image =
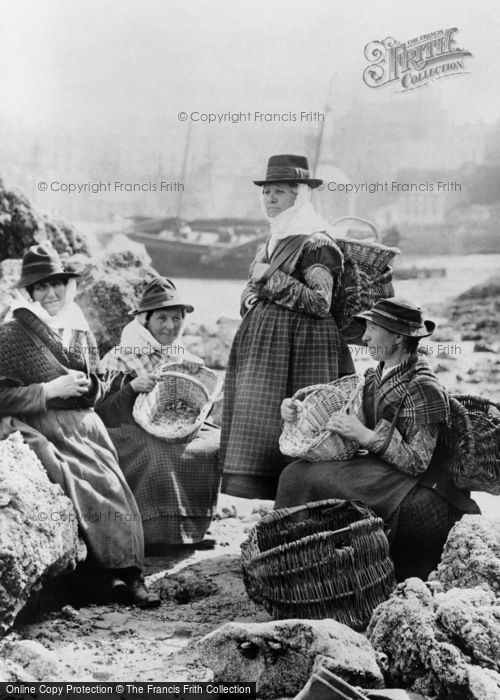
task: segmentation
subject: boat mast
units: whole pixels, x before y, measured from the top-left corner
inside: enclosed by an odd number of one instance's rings
[[[320,125],[318,137],[316,143],[316,148],[313,163],[313,177],[317,177],[317,168],[318,168],[321,155],[321,151],[323,143],[324,132],[327,116],[331,111],[330,101],[331,99],[333,89],[333,85],[336,74],[334,72],[334,76],[330,79],[328,89],[327,98],[324,109],[324,118]]]
[[[182,216],[183,200],[183,192],[185,184],[186,178],[188,158],[190,145],[192,127],[192,123],[191,119],[188,123],[188,127],[184,149],[180,181],[182,185],[179,189],[179,194],[177,208],[177,219],[180,220]]]

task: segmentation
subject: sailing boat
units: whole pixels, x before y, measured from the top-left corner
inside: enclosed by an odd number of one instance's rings
[[[267,235],[267,225],[265,221],[235,218],[205,219],[186,221],[183,216],[183,187],[179,191],[176,217],[165,218],[130,217],[128,226],[125,232],[128,237],[143,244],[151,258],[155,269],[162,275],[180,277],[232,279],[243,279],[247,277],[249,266],[259,244],[265,240]],[[192,126],[190,121],[184,148],[180,182],[186,181]]]

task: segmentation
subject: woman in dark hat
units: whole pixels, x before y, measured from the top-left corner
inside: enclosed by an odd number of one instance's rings
[[[140,392],[150,392],[159,378],[153,373],[161,363],[182,361],[192,372],[198,369],[202,361],[186,352],[179,342],[183,327],[185,314],[193,311],[193,307],[182,299],[171,280],[156,277],[146,286],[138,307],[133,312],[134,318],[123,330],[120,343],[105,356],[102,365],[111,381],[110,394],[98,408],[118,453],[120,465],[137,501],[141,514],[147,551],[152,554],[170,546],[186,545],[204,548],[214,546],[214,541],[204,537],[213,517],[220,480],[218,464],[219,428],[205,424],[195,439],[187,444],[170,444],[146,432],[135,421],[132,414],[134,402]]]
[[[246,498],[274,499],[280,472],[290,460],[279,452],[278,441],[281,430],[280,405],[283,399],[303,386],[331,381],[353,371],[352,358],[330,311],[343,266],[342,253],[327,234],[328,224],[315,211],[311,203],[311,192],[323,182],[311,177],[307,159],[297,155],[278,155],[270,158],[265,179],[254,181],[261,189],[261,200],[264,213],[270,224],[270,237],[258,251],[250,269],[249,281],[243,293],[241,311],[244,319],[233,341],[226,378],[221,441],[221,461],[224,471],[222,489],[225,493]]]
[[[82,536],[86,542],[88,570],[100,600],[133,603],[141,607],[154,607],[160,604],[159,598],[147,591],[141,575],[144,545],[142,527],[137,505],[118,465],[115,451],[103,423],[92,408],[103,394],[103,386],[97,375],[99,359],[95,340],[80,309],[74,302],[76,273],[65,269],[56,251],[48,243],[30,247],[23,259],[21,278],[17,286],[25,295],[14,305],[12,320],[0,327],[0,411],[3,433],[19,429],[25,440],[37,454],[51,480],[60,485],[73,504]]]
[[[465,512],[479,512],[476,503],[445,481],[443,473],[433,474],[431,479],[425,478],[435,452],[439,431],[449,421],[449,404],[446,392],[432,371],[425,355],[418,352],[418,341],[432,334],[436,325],[431,321],[423,320],[420,308],[406,301],[394,298],[380,300],[369,310],[354,317],[366,327],[363,337],[371,356],[379,361],[377,368],[366,370],[363,394],[363,421],[356,415],[336,413],[325,426],[343,437],[356,441],[368,454],[346,461],[312,463],[300,460],[289,465],[282,473],[275,505],[276,509],[332,498],[360,501],[372,508],[391,528],[391,553],[396,565],[396,575],[401,579],[411,575],[426,576],[438,563],[445,540],[452,525]],[[282,403],[283,420],[296,420],[296,408],[289,398]]]

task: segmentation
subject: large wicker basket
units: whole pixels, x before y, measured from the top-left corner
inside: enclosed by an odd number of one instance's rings
[[[389,597],[394,585],[394,568],[389,553],[389,544],[383,529],[383,521],[362,505],[350,501],[326,500],[295,508],[283,509],[269,513],[252,529],[247,540],[242,545],[242,570],[247,593],[251,599],[264,606],[275,619],[296,618],[333,618],[355,629],[363,629],[367,624],[375,607]]]
[[[334,314],[341,329],[347,329],[354,315],[364,310],[370,309],[379,298],[388,298],[394,296],[394,291],[392,283],[392,269],[389,264],[394,257],[401,251],[397,248],[382,245],[379,231],[370,221],[356,217],[343,217],[333,222],[332,226],[348,220],[358,221],[369,228],[374,241],[345,238],[335,238],[336,243],[344,255],[344,271],[342,277],[342,283],[337,291],[333,304]]]
[[[186,443],[194,439],[198,433],[211,408],[222,382],[212,371],[200,367],[205,382],[190,374],[184,366],[181,371],[172,371],[171,365],[156,369],[160,379],[152,391],[148,393],[141,393],[136,399],[133,410],[133,417],[140,426],[149,433],[164,440],[174,443]],[[183,418],[175,418],[175,411],[181,406],[190,409],[191,416]],[[212,393],[210,393],[206,385],[208,379],[207,372],[214,376],[210,378]]]
[[[345,439],[336,433],[325,429],[326,423],[333,413],[350,411],[355,414],[360,413],[362,402],[363,377],[355,375],[348,375],[328,384],[316,385],[299,390],[291,399],[298,405],[298,416],[294,422],[286,421],[279,442],[280,451],[285,455],[305,459],[312,462],[334,460],[344,460],[352,458],[359,448],[359,443]]]
[[[484,397],[471,395],[459,395],[450,398],[451,418],[451,428],[444,433],[443,440],[450,462],[450,475],[457,488],[486,492],[500,496],[500,405]]]

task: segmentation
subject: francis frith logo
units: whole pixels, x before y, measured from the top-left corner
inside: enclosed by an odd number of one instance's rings
[[[458,28],[449,28],[422,35],[402,43],[389,36],[381,41],[373,41],[365,46],[364,54],[370,65],[363,71],[363,80],[369,88],[378,88],[392,84],[398,87],[398,91],[407,91],[421,87],[435,80],[466,72],[465,58],[473,56],[470,52],[456,46],[455,36]]]

